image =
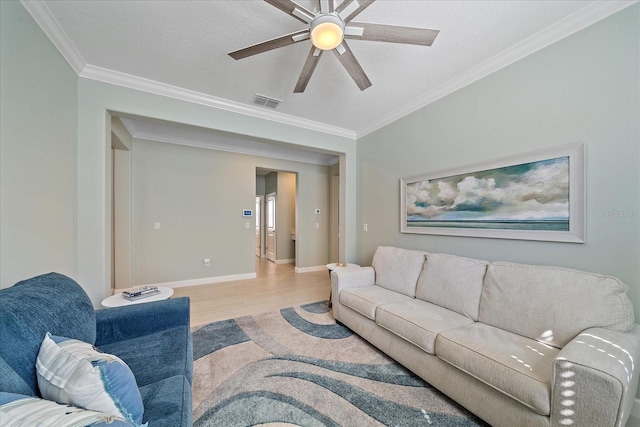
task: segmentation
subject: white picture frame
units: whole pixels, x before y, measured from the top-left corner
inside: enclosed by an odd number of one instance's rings
[[[461,168],[444,170],[400,180],[401,201],[400,232],[407,233],[527,240],[585,243],[585,143],[573,143],[559,147],[546,149]]]

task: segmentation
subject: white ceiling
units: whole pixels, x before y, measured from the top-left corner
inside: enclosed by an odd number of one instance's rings
[[[356,21],[439,29],[440,33],[431,47],[353,40],[348,43],[373,85],[364,91],[359,90],[333,54],[323,55],[304,93],[294,95],[293,90],[309,50],[309,40],[236,61],[226,54],[232,51],[304,28],[304,24],[261,0],[157,1],[123,0],[106,1],[22,0],[24,5],[80,76],[178,97],[214,106],[352,138],[358,138],[601,19],[636,1],[524,0],[470,1],[454,0],[426,1],[378,0],[357,16]],[[250,104],[256,93],[283,100],[276,110]],[[314,9],[318,1],[296,0],[308,9]]]

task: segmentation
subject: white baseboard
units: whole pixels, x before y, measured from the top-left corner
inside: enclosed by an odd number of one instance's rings
[[[279,259],[274,261],[276,265],[277,264],[293,264],[295,263],[295,259]]]
[[[327,270],[326,265],[321,265],[321,266],[301,267],[295,267],[295,272],[298,273],[304,273]]]
[[[247,274],[242,274],[222,276],[188,280],[169,282],[151,284],[149,285],[156,286],[160,286],[174,288],[203,285],[223,282],[232,281],[251,279],[257,278],[256,273],[245,273]]]

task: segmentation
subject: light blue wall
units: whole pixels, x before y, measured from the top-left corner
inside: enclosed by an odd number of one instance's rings
[[[35,275],[56,271],[73,277],[76,273],[76,150],[77,76],[18,1],[0,1],[0,242],[0,287],[8,287],[18,281]]]
[[[140,285],[242,275],[255,273],[255,216],[248,218],[242,217],[242,210],[255,208],[255,168],[287,170],[295,173],[274,172],[278,195],[278,259],[295,259],[297,267],[313,267],[328,264],[328,219],[326,215],[314,215],[315,207],[328,212],[329,167],[311,164],[138,139],[134,139],[132,146],[132,189],[133,285]],[[300,237],[297,242],[297,254],[293,253],[294,246],[290,236],[290,229],[295,227],[296,177],[298,190],[298,228]],[[202,263],[205,258],[212,260],[208,267]],[[156,222],[160,223],[160,230],[153,229]]]
[[[640,60],[639,5],[635,5],[573,35],[358,140],[358,225],[368,223],[369,232],[359,232],[359,262],[369,264],[377,245],[391,245],[486,259],[565,266],[617,276],[629,285],[638,319],[640,315]],[[586,244],[579,244],[421,235],[400,233],[400,179],[479,163],[548,147],[554,147],[577,141],[586,143]]]

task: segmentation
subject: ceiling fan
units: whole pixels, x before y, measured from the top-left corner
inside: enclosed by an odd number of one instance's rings
[[[304,29],[228,53],[231,57],[237,60],[278,48],[311,39],[312,46],[295,87],[293,93],[303,93],[323,52],[331,49],[360,89],[365,90],[372,84],[349,47],[345,39],[365,40],[431,46],[440,30],[357,22],[351,20],[376,0],[318,0],[318,10],[311,11],[291,0],[263,0],[274,6],[308,26]]]

